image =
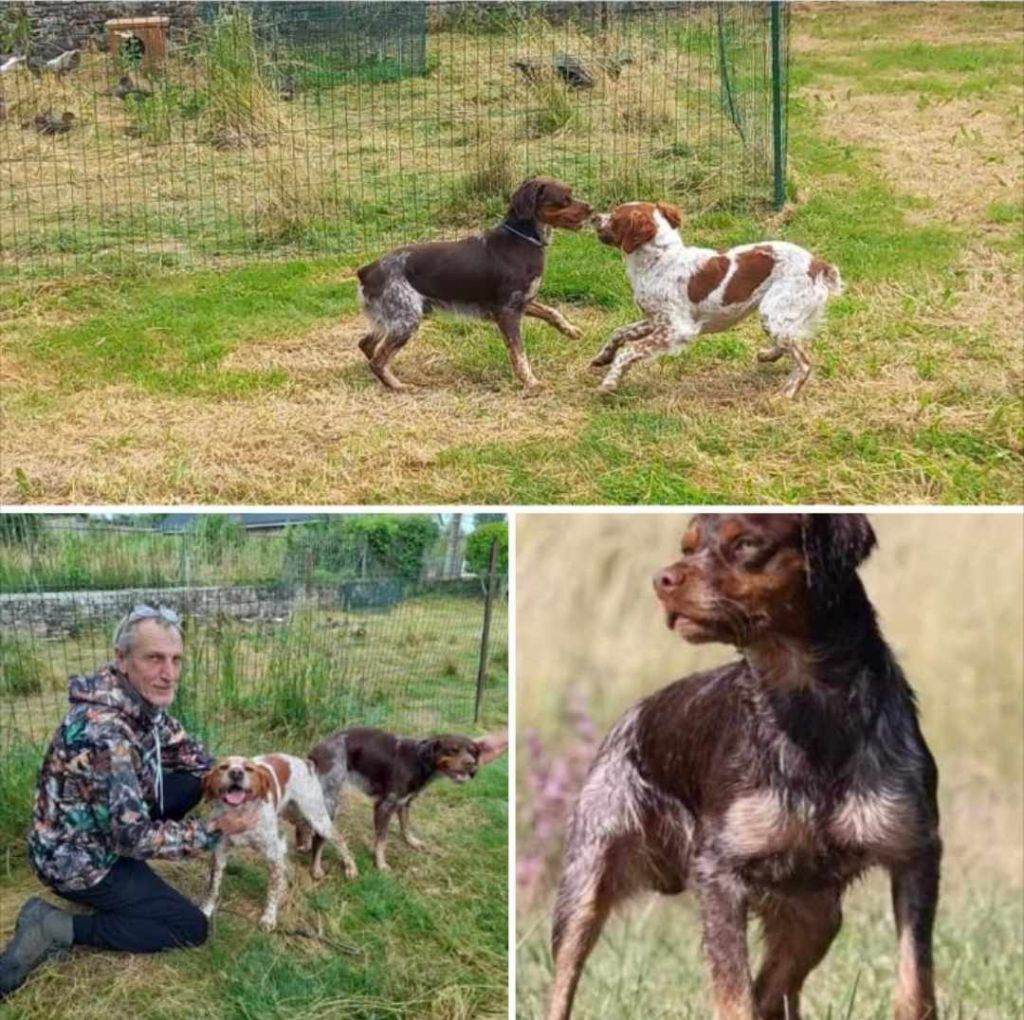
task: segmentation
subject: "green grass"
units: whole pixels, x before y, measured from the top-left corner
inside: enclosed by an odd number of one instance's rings
[[[98,381],[131,383],[148,392],[228,397],[251,397],[280,388],[287,379],[281,371],[251,372],[222,370],[219,363],[241,341],[304,329],[328,316],[356,309],[354,283],[319,278],[314,265],[294,262],[284,268],[257,265],[227,272],[144,280],[104,296],[103,310],[96,313],[98,295],[93,288],[74,288],[60,302],[67,313],[86,315],[80,323],[46,332],[30,341],[29,349],[40,366],[52,366],[83,388]]]
[[[989,205],[987,213],[989,222],[999,224],[1019,223],[1024,221],[1024,203],[1019,202],[993,202]]]

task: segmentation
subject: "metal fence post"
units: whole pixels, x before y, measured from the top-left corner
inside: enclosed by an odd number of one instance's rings
[[[781,0],[771,0],[770,8],[771,16],[772,82],[773,153],[774,205],[775,210],[781,210],[785,201],[785,165],[786,159],[783,123],[784,116],[782,82],[783,75],[782,56]]]
[[[480,656],[477,675],[474,717],[474,723],[479,721],[480,711],[486,668],[496,575],[496,563],[498,551],[498,542],[496,538],[492,543],[490,555],[485,601],[484,617],[482,630]]]

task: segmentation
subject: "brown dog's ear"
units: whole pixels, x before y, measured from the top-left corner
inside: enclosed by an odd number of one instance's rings
[[[478,755],[478,764],[484,765],[496,759],[506,752],[508,745],[508,735],[506,731],[501,733],[487,735],[474,742]]]
[[[819,603],[827,607],[833,605],[856,575],[856,570],[877,545],[876,535],[866,515],[853,513],[804,514],[804,549],[807,566],[809,590]]]
[[[645,209],[634,209],[629,211],[628,216],[621,225],[619,234],[621,247],[625,254],[630,254],[642,245],[654,238],[657,232],[657,227],[653,217]]]
[[[202,779],[202,795],[204,799],[211,801],[217,799],[219,793],[220,779],[219,772],[215,765]]]
[[[510,212],[516,219],[529,220],[535,219],[537,210],[544,187],[544,183],[536,178],[529,178],[520,185],[512,196],[510,203]]]
[[[658,202],[657,209],[665,218],[673,228],[679,228],[682,220],[682,214],[678,207],[670,203]]]

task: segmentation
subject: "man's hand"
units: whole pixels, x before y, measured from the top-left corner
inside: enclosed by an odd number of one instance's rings
[[[209,822],[207,827],[209,831],[221,833],[228,836],[237,834],[253,828],[257,823],[261,805],[251,802],[242,806],[239,810],[222,814],[214,818]]]

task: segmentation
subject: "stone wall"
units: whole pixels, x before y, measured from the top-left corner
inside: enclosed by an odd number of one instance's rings
[[[104,25],[107,20],[135,16],[165,16],[170,18],[170,38],[173,43],[182,43],[199,20],[199,6],[196,0],[181,2],[99,2],[84,0],[84,2],[61,3],[53,2],[24,2],[5,5],[3,13],[8,20],[19,13],[27,17],[31,27],[32,51],[47,58],[68,49],[84,47],[90,43],[101,49],[107,48]]]
[[[223,617],[234,619],[285,619],[300,605],[314,604],[323,607],[337,605],[338,595],[336,588],[308,589],[302,587],[233,586],[195,588],[125,589],[118,590],[40,593],[0,593],[0,629],[46,635],[73,634],[76,630],[102,623],[112,625],[136,604],[145,603],[169,606],[181,615],[191,615],[198,618]]]

